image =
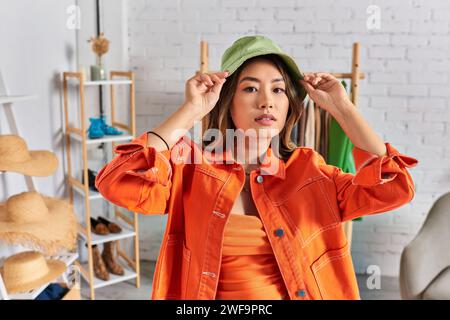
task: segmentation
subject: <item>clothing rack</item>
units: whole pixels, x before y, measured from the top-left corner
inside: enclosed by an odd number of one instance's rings
[[[359,42],[354,42],[352,49],[352,65],[350,73],[329,73],[338,79],[345,80],[350,80],[350,99],[354,106],[358,108],[359,84],[359,80],[365,79],[365,74],[360,71],[360,46]],[[200,73],[213,72],[208,70],[209,60],[208,45],[207,41],[202,40],[200,43],[200,68],[196,73]],[[348,241],[350,247],[351,246],[352,236],[352,227],[353,225],[352,221],[346,221],[344,224],[344,231]],[[208,126],[209,122],[209,114],[202,119],[202,137],[204,132]],[[331,115],[330,114],[328,118],[331,119]],[[327,112],[324,109],[323,112]]]

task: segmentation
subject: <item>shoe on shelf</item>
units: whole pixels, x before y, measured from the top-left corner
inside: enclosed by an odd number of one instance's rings
[[[107,268],[102,256],[97,246],[98,245],[93,245],[92,248],[93,263],[94,273],[96,277],[104,281],[108,281],[110,278],[110,276],[107,270]]]
[[[98,192],[98,189],[96,188],[95,183],[96,175],[99,173],[92,170],[88,169],[88,178],[89,188],[94,191]]]
[[[116,261],[115,252],[115,247],[116,241],[111,241],[113,242],[107,242],[103,244],[103,248],[102,257],[108,271],[113,274],[121,276],[124,275],[124,271],[123,267],[119,265],[120,264]]]
[[[102,128],[103,124],[103,123],[102,119],[98,118],[89,118],[90,124],[90,125],[88,129],[88,135],[89,139],[95,139],[102,138],[105,134],[105,133]]]
[[[90,219],[91,225],[91,229],[93,233],[100,235],[107,235],[110,233],[108,228],[106,225],[91,217]]]
[[[109,232],[114,233],[119,233],[122,231],[121,227],[117,224],[108,220],[105,218],[101,216],[99,216],[98,218],[97,216],[97,221],[105,225],[106,225],[109,230]]]
[[[99,119],[101,122],[101,127],[105,135],[119,135],[123,134],[123,132],[118,130],[117,128],[110,126],[106,123],[106,119],[105,116],[101,116]]]
[[[88,182],[89,188],[93,191],[99,192],[98,191],[98,190],[95,186],[95,181],[96,175],[99,173],[89,169],[88,170]],[[82,182],[84,185],[84,174],[82,171]]]

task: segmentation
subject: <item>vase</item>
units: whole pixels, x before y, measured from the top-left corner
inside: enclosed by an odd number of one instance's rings
[[[90,68],[91,80],[94,81],[106,80],[106,71],[103,65],[91,65]]]

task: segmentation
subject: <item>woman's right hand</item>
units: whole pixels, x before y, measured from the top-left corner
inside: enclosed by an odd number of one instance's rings
[[[193,108],[193,112],[199,115],[200,119],[207,115],[214,107],[219,98],[220,92],[228,74],[226,70],[225,72],[207,73],[199,73],[187,80],[185,94],[185,104]]]

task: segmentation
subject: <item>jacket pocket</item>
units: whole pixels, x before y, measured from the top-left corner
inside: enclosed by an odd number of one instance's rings
[[[343,247],[338,249],[332,249],[327,251],[323,254],[315,261],[312,264],[310,268],[314,278],[322,299],[327,300],[360,300],[357,282],[349,249],[348,244]]]
[[[295,192],[295,197],[291,197],[281,203],[275,203],[286,220],[294,231],[294,233],[299,235],[302,247],[306,246],[324,232],[338,228],[340,225],[340,221],[338,215],[332,206],[329,196],[326,191],[324,183],[324,179],[318,179],[314,181],[303,185]]]
[[[169,300],[176,300],[185,299],[189,270],[191,254],[189,249],[185,246],[184,239],[184,234],[180,233],[173,233],[168,235],[168,238],[161,259],[161,269],[159,273],[159,278],[158,285],[159,295]]]
[[[203,164],[197,164],[199,165],[195,165],[194,170],[195,172],[215,178],[223,182],[225,182],[227,177],[222,174],[220,174],[214,170],[211,166]]]

